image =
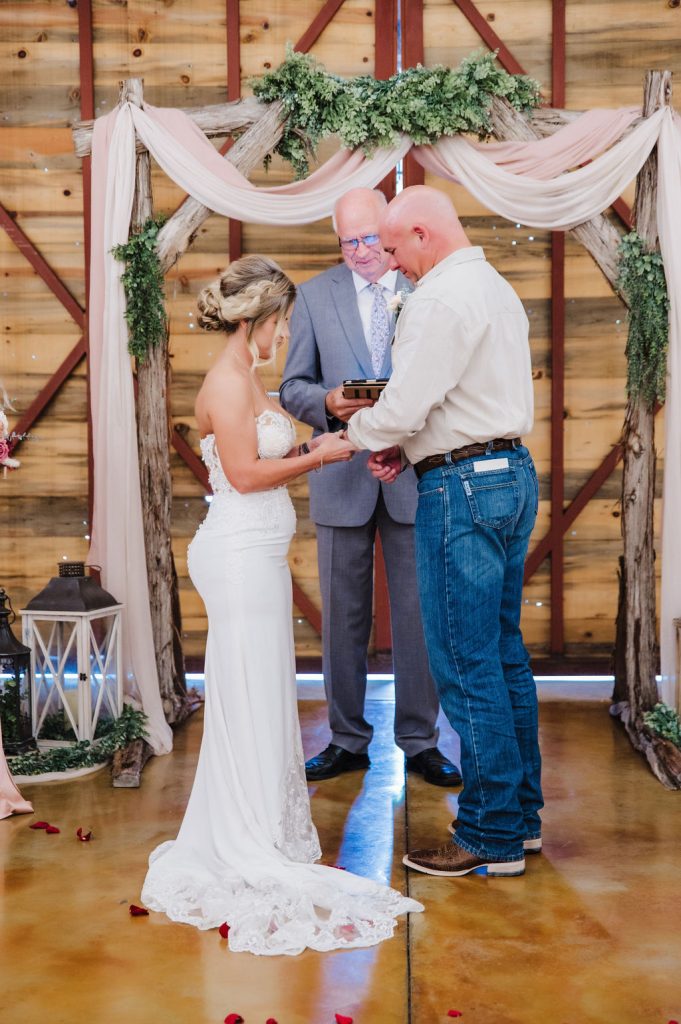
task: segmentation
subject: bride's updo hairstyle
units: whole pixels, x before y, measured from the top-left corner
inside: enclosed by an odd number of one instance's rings
[[[256,361],[260,361],[251,338],[254,328],[276,313],[283,319],[294,300],[296,292],[295,286],[274,260],[262,255],[247,255],[233,262],[218,279],[202,290],[197,299],[199,314],[198,321],[201,328],[211,331],[222,331],[228,334],[235,333],[242,321],[248,321],[247,339]]]

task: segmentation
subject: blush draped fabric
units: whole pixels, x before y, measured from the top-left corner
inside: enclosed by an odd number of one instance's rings
[[[103,583],[125,606],[123,633],[126,669],[126,692],[139,702],[150,717],[150,741],[157,754],[171,749],[171,734],[163,716],[155,664],[144,553],[132,373],[126,346],[125,300],[121,279],[123,265],[111,256],[111,246],[127,240],[134,187],[136,133],[168,176],[209,209],[246,222],[288,225],[308,223],[330,215],[336,200],[351,187],[375,187],[412,146],[407,138],[366,158],[360,151],[343,150],[303,181],[270,188],[257,188],[222,158],[183,111],[125,104],[96,122],[93,140],[92,261],[90,308],[90,337],[95,476],[95,500],[91,560],[103,566]],[[460,136],[441,138],[435,146],[414,148],[415,157],[434,174],[462,183],[478,201],[497,214],[535,228],[567,230],[605,210],[636,175],[654,146],[658,145],[658,225],[671,303],[666,422],[661,628],[662,699],[673,704],[676,690],[674,619],[681,616],[681,542],[668,509],[681,509],[681,313],[676,292],[681,275],[681,120],[670,108],[663,108],[644,120],[636,109],[590,111],[547,139],[525,143],[475,144]]]

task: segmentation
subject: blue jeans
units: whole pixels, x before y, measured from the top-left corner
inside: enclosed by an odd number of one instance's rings
[[[417,573],[423,622],[432,675],[436,682],[444,712],[461,740],[461,768],[464,784],[459,803],[456,842],[467,851],[483,858],[510,860],[523,858],[523,840],[541,835],[539,812],[542,806],[536,689],[520,629],[520,617],[524,562],[538,507],[538,485],[534,465],[526,447],[457,461],[429,471],[418,481],[419,499],[415,528]],[[502,460],[500,467],[483,472],[481,464]]]

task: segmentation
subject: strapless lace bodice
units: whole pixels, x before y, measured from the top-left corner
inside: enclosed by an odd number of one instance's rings
[[[215,530],[221,533],[229,532],[233,534],[256,530],[271,533],[280,529],[292,535],[295,531],[295,514],[286,486],[282,485],[268,490],[242,493],[236,490],[227,478],[222,468],[213,433],[201,439],[200,444],[203,461],[208,470],[213,496],[207,516],[198,531]],[[261,459],[276,459],[285,457],[295,443],[295,428],[287,415],[273,410],[264,410],[256,419],[258,454]]]
[[[265,410],[255,418],[258,442],[258,454],[261,459],[277,459],[285,457],[295,442],[295,428],[289,417],[274,410]],[[225,475],[218,455],[214,434],[210,434],[201,439],[200,444],[203,461],[208,470],[211,487],[215,495],[226,492],[236,492]]]

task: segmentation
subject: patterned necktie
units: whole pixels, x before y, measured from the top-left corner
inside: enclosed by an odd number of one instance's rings
[[[382,285],[376,281],[370,285],[373,298],[370,323],[370,335],[369,346],[373,371],[376,376],[380,374],[386,350],[390,337],[390,315],[388,311]]]

